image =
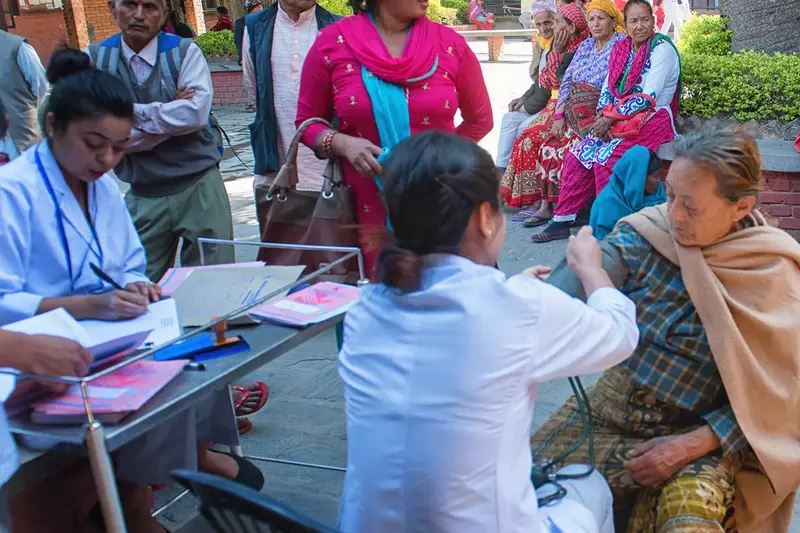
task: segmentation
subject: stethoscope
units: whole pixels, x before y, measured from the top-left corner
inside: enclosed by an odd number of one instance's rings
[[[35,151],[35,160],[40,174],[45,184],[46,188],[55,208],[56,220],[63,250],[64,250],[70,283],[70,294],[74,294],[75,290],[75,281],[69,244],[66,234],[64,222],[65,216],[60,206],[53,187],[42,161],[38,146]],[[85,264],[88,255],[90,251],[96,255],[99,260],[101,269],[103,265],[103,251],[93,223],[96,218],[97,212],[97,208],[96,183],[92,183],[92,194],[95,199],[95,204],[91,216],[87,221],[93,237],[92,242],[88,242],[77,228],[70,222],[76,232],[87,245],[87,250],[80,265]],[[103,283],[100,279],[100,285],[98,291],[103,289]],[[95,250],[93,244],[96,244],[97,251]]]

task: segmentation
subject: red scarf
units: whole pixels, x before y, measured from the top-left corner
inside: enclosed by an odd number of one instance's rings
[[[432,69],[441,45],[440,25],[430,21],[426,16],[415,20],[410,29],[407,42],[401,58],[393,58],[374,24],[367,13],[343,18],[339,23],[345,42],[359,62],[370,72],[382,80],[396,84],[404,84],[409,80],[425,76]]]
[[[611,52],[609,62],[609,90],[616,98],[620,99],[633,93],[634,86],[640,84],[642,80],[642,72],[655,44],[660,40],[665,40],[674,48],[672,41],[665,35],[656,33],[642,45],[636,54],[630,69],[625,78],[625,69],[632,50],[633,43],[630,36],[617,42]],[[682,81],[680,81],[670,106],[675,117],[679,111],[680,94],[682,90]],[[620,86],[624,77],[624,86],[620,90]]]

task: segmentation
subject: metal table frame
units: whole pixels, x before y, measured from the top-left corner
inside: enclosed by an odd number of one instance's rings
[[[269,243],[199,238],[201,261],[204,265],[204,245],[210,244],[340,252],[341,257],[292,283],[288,284],[205,325],[183,334],[173,341],[153,348],[92,375],[81,378],[43,376],[8,370],[0,371],[20,377],[80,386],[87,418],[85,429],[76,427],[35,425],[29,421],[14,419],[8,420],[11,433],[52,440],[55,444],[86,445],[88,458],[98,493],[107,531],[111,533],[127,533],[114,472],[109,453],[140,436],[170,417],[205,399],[216,390],[251,372],[342,320],[341,316],[300,330],[274,325],[261,324],[257,328],[275,328],[286,333],[282,339],[258,353],[251,349],[251,355],[221,375],[214,376],[182,392],[176,398],[169,398],[168,389],[162,390],[140,410],[130,415],[127,421],[108,429],[94,417],[88,395],[87,386],[97,379],[133,363],[152,356],[155,351],[211,330],[218,323],[230,320],[287,291],[311,281],[353,258],[357,258],[359,269],[359,285],[368,284],[368,279],[364,276],[363,256],[359,248]],[[343,468],[254,456],[244,456],[253,460],[266,461],[339,471]],[[187,493],[183,492],[154,513],[155,517]],[[236,446],[232,452],[242,456],[241,446]],[[248,338],[247,331],[244,327],[240,332]]]

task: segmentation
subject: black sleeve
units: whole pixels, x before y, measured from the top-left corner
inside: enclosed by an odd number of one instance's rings
[[[540,112],[541,110],[545,108],[551,96],[550,90],[539,86],[538,82],[532,86],[532,89],[536,88],[531,95],[527,96],[523,106],[525,110],[530,116]]]
[[[559,66],[556,71],[556,76],[558,80],[562,80],[566,72],[566,71],[574,56],[574,51],[569,53],[565,53]]]
[[[242,53],[243,36],[245,27],[245,17],[241,17],[235,21],[234,30],[234,41],[240,57],[241,57]]]

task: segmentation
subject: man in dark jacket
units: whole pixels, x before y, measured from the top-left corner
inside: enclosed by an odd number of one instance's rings
[[[242,43],[245,26],[245,19],[247,15],[257,12],[262,10],[263,6],[261,0],[246,0],[245,5],[246,15],[236,20],[234,24],[234,40],[238,53],[239,57],[238,61],[241,66],[242,63]],[[253,104],[253,110],[255,109]]]
[[[279,0],[274,4],[262,11],[246,16],[243,40],[243,75],[245,88],[256,103],[256,114],[254,122],[250,125],[251,141],[255,162],[255,181],[257,214],[260,200],[266,195],[265,185],[268,176],[277,172],[283,163],[282,155],[288,151],[289,145],[296,131],[295,122],[303,61],[321,29],[333,23],[339,18],[316,4],[316,0]],[[303,146],[298,151],[299,190],[320,190],[325,162],[316,158],[310,150]]]

